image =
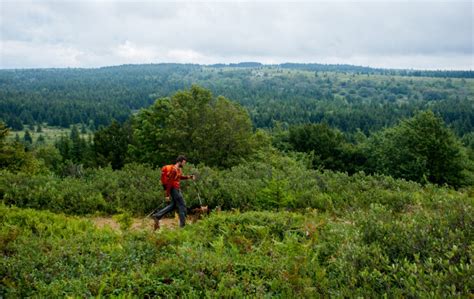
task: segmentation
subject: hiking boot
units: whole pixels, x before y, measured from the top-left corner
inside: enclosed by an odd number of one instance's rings
[[[152,217],[154,221],[154,225],[153,226],[155,232],[157,230],[160,229],[160,223],[158,218],[154,217]]]

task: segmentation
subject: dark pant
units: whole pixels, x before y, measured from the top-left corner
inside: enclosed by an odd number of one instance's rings
[[[171,203],[167,206],[161,210],[153,214],[152,217],[154,217],[158,219],[161,219],[166,213],[173,211],[177,206],[180,222],[180,227],[184,227],[185,226],[186,214],[186,204],[180,190],[172,188],[170,193],[171,197]]]

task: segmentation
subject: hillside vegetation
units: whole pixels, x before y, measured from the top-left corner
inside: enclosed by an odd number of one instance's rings
[[[337,297],[468,297],[474,293],[474,134],[472,130],[472,78],[413,77],[406,73],[384,73],[379,70],[349,69],[344,73],[298,66],[262,66],[252,64],[232,66],[151,65],[85,70],[33,70],[0,72],[2,116],[8,123],[0,122],[0,298],[47,297],[269,297],[292,298]],[[134,220],[166,205],[160,179],[162,165],[171,164],[178,154],[188,155],[184,174],[195,174],[197,181],[182,181],[182,190],[189,210],[207,204],[212,214],[181,229],[143,230],[129,229]],[[114,218],[121,228],[111,229],[93,224],[96,217]],[[76,123],[53,138],[60,129],[51,129],[51,117],[63,120],[62,126]],[[143,97],[136,96],[137,87],[142,87],[144,75],[156,91],[141,89]],[[22,134],[10,134],[13,124],[28,125]],[[154,78],[156,70],[166,70],[166,76]],[[190,88],[172,91],[189,83]],[[196,80],[211,89],[195,85]],[[448,73],[454,77],[464,73]]]

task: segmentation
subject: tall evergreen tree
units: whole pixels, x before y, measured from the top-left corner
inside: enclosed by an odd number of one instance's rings
[[[131,142],[131,126],[127,123],[122,125],[114,120],[110,125],[97,131],[94,135],[94,140],[93,144],[96,162],[100,166],[104,166],[110,163],[113,169],[121,169],[125,164],[127,157],[128,146]]]
[[[9,130],[7,126],[2,122],[0,122],[0,144],[4,144],[2,143],[5,142],[6,138],[8,135],[9,134]]]
[[[71,160],[72,159],[72,155],[71,150],[72,146],[70,138],[67,137],[67,135],[63,135],[55,142],[55,146],[59,151],[63,159],[63,161]]]
[[[23,139],[25,143],[25,144],[29,144],[31,145],[33,141],[32,137],[29,130],[26,130],[24,134],[24,138]]]
[[[9,130],[3,122],[0,122],[0,169],[7,169],[14,172],[23,171],[28,173],[33,174],[38,171],[38,164],[35,160],[33,156],[29,152],[25,152],[25,147],[21,143],[17,142],[12,142],[14,143],[7,142],[6,138],[9,134]]]
[[[84,150],[85,150],[85,143],[81,138],[77,126],[73,125],[71,131],[70,136],[71,144],[72,142],[71,155],[72,161],[76,163],[82,162]]]

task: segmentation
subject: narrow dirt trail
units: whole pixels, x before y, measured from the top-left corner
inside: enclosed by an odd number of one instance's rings
[[[120,230],[120,224],[116,220],[111,217],[95,217],[90,220],[99,228],[109,227],[114,230]],[[150,218],[142,219],[144,218],[134,218],[130,230],[149,230],[153,231],[153,227],[154,221]],[[174,218],[163,218],[160,222],[161,227],[164,227],[173,229],[178,227],[178,220]]]

